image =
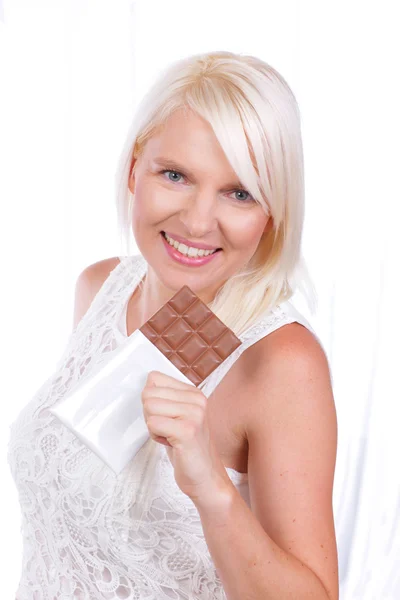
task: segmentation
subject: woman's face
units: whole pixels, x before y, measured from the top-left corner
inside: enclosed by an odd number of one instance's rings
[[[210,302],[224,282],[249,261],[255,252],[265,229],[272,224],[271,218],[266,215],[263,209],[240,184],[221,147],[210,125],[194,112],[180,109],[166,121],[163,128],[147,142],[129,179],[129,188],[134,195],[132,225],[134,236],[139,249],[161,285],[169,294],[165,301],[184,285],[188,285],[204,302]],[[187,246],[206,245],[213,249],[220,248],[205,264],[189,264],[194,259],[179,259],[180,253],[169,246],[163,236],[162,231],[179,242],[183,237],[188,241]]]

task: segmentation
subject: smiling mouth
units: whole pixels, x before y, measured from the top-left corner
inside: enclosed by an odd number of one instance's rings
[[[222,248],[218,248],[216,249],[212,252],[210,253],[213,254],[217,252],[222,251]],[[163,237],[167,242],[168,243],[169,243],[167,239],[164,231],[161,231],[161,233]],[[191,247],[186,244],[184,244],[188,247]],[[196,248],[195,245],[194,248]]]

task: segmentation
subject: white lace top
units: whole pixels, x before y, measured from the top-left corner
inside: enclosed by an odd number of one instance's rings
[[[175,482],[173,469],[164,445],[157,443],[157,461],[146,471],[150,438],[123,471],[118,476],[48,411],[81,377],[89,375],[93,367],[109,357],[120,344],[127,340],[126,313],[129,298],[147,271],[147,263],[141,255],[122,257],[97,294],[89,309],[70,336],[65,350],[52,375],[39,389],[11,425],[8,458],[18,491],[22,514],[23,555],[21,580],[16,594],[17,600],[93,600],[97,599],[122,600],[225,600],[226,596],[206,544],[199,515],[193,502],[182,492]],[[309,324],[288,301],[271,312],[240,336],[242,344],[199,386],[208,398],[229,368],[246,348],[283,325],[297,321],[312,330]],[[135,485],[140,471],[146,473],[149,489],[139,520],[135,519]],[[250,507],[246,474],[227,467],[229,477]]]

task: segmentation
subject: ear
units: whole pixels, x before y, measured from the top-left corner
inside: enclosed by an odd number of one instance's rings
[[[134,170],[135,164],[137,159],[133,158],[132,161],[130,169],[130,172],[128,181],[128,185],[129,189],[133,195],[135,192],[135,175]]]

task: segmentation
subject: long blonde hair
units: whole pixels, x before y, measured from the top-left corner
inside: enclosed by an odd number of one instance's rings
[[[275,69],[257,57],[224,51],[217,51],[190,56],[177,61],[164,70],[141,101],[132,121],[117,167],[116,182],[117,216],[123,254],[131,254],[132,216],[133,197],[128,186],[132,160],[140,155],[147,141],[154,135],[173,112],[184,107],[192,110],[209,122],[229,162],[246,189],[273,219],[273,226],[263,234],[256,252],[249,263],[223,284],[208,307],[239,336],[265,313],[280,303],[291,298],[297,289],[302,292],[311,311],[315,310],[315,290],[304,261],[301,250],[304,215],[304,167],[299,108],[293,93],[284,79]]]

